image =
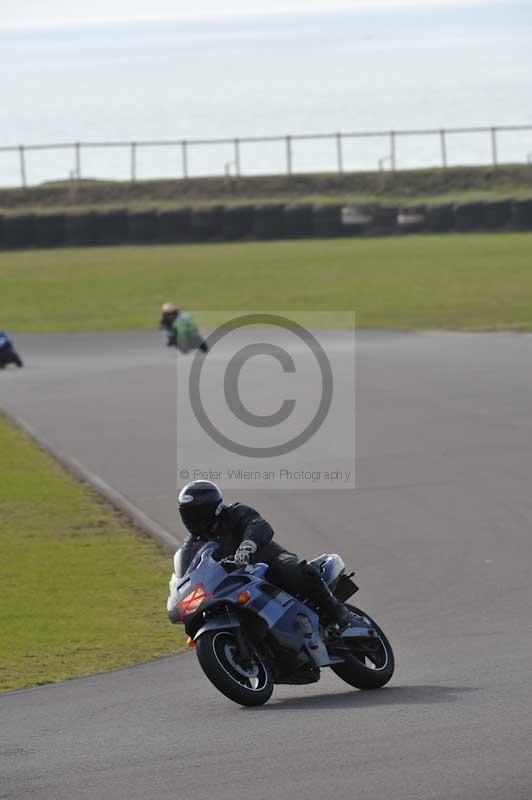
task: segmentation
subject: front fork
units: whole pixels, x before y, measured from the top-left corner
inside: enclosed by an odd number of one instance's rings
[[[238,656],[240,662],[244,668],[248,668],[252,666],[253,662],[253,653],[246,640],[242,632],[241,626],[235,630],[235,636],[237,644]]]

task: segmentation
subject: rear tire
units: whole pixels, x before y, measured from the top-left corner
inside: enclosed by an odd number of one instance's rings
[[[235,634],[230,630],[208,631],[200,636],[197,642],[196,650],[199,662],[206,676],[221,693],[239,705],[248,706],[255,706],[262,705],[268,701],[273,691],[273,680],[270,667],[254,650],[248,642],[248,645],[253,653],[251,668],[246,668],[238,663],[238,652]]]
[[[380,688],[389,682],[394,672],[395,666],[395,661],[392,648],[385,634],[368,614],[353,606],[345,604],[350,611],[364,618],[370,622],[376,633],[374,639],[368,640],[377,645],[374,651],[365,653],[354,648],[352,654],[347,655],[345,663],[330,668],[345,682],[361,690],[368,690]]]

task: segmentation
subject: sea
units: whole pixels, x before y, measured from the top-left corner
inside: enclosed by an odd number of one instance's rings
[[[441,136],[435,134],[402,136],[401,131],[532,125],[532,1],[475,2],[361,7],[354,10],[205,19],[59,26],[28,29],[0,29],[0,186],[21,185],[20,151],[2,151],[6,146],[120,142],[117,147],[82,146],[77,162],[75,148],[27,151],[23,158],[28,185],[75,177],[78,166],[83,178],[127,179],[131,174],[133,154],[137,179],[182,177],[184,168],[190,176],[235,174],[266,174],[368,169],[390,169],[392,140],[388,132],[396,130],[395,155],[397,168],[440,166],[443,156]],[[489,133],[454,133],[445,138],[445,157],[450,165],[491,163],[494,143]],[[497,159],[501,162],[532,162],[532,130],[497,133]],[[143,141],[213,140],[229,140],[221,144],[175,144],[163,147],[141,146]],[[381,133],[373,137],[342,138],[340,163],[337,133]],[[331,136],[307,141],[282,137],[324,133]],[[233,139],[269,137],[268,141],[243,142],[235,149]],[[128,142],[139,142],[134,152]]]

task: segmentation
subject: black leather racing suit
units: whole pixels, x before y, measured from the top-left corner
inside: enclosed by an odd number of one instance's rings
[[[18,354],[14,348],[13,344],[7,334],[0,330],[0,369],[1,369],[10,364],[14,364],[20,367],[24,365]]]
[[[301,595],[316,603],[324,617],[335,619],[343,605],[334,597],[322,579],[317,569],[273,540],[274,533],[268,522],[254,509],[242,504],[236,503],[230,506],[223,506],[210,538],[215,538],[220,544],[215,556],[219,560],[233,556],[243,540],[252,540],[258,547],[252,558],[253,563],[261,562],[270,565],[266,577],[272,583],[292,595]],[[203,544],[190,535],[183,544],[183,555],[186,561]]]
[[[176,333],[173,327],[178,315],[177,311],[172,312],[163,312],[160,319],[159,328],[167,332],[167,347],[175,347],[177,342]]]

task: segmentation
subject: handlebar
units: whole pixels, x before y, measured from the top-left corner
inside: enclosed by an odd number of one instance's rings
[[[228,572],[232,572],[241,567],[241,565],[237,564],[233,558],[225,558],[220,560],[220,564],[227,569]]]

